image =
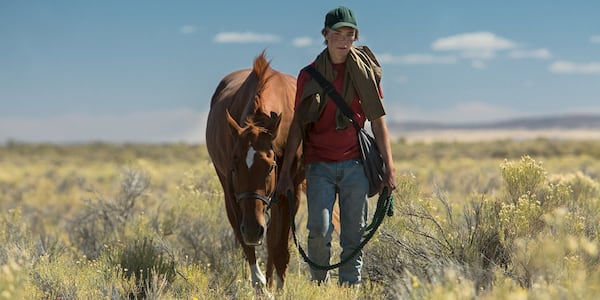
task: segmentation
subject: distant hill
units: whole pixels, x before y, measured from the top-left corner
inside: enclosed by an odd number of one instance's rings
[[[388,122],[388,126],[392,132],[405,132],[439,130],[506,130],[517,129],[524,130],[571,129],[596,129],[600,130],[600,114],[573,114],[571,115],[528,117],[491,122],[463,123],[422,122],[417,121],[399,122]]]
[[[570,115],[548,116],[518,118],[493,122],[455,123],[429,122],[387,122],[391,138],[401,138],[411,141],[474,141],[508,139],[515,139],[520,140],[540,138],[561,139],[600,139],[600,114],[574,114]]]

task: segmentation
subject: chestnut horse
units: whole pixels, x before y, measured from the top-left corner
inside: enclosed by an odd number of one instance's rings
[[[285,195],[278,196],[276,202],[272,201],[279,170],[278,165],[282,164],[284,155],[296,155],[292,169],[295,187],[294,212],[298,208],[304,172],[300,163],[301,149],[296,153],[284,153],[290,125],[293,118],[296,87],[296,79],[290,75],[275,71],[266,59],[264,51],[254,59],[253,68],[235,71],[224,77],[213,94],[206,129],[206,146],[223,189],[228,219],[242,248],[251,271],[252,284],[256,286],[272,285],[273,269],[277,271],[278,287],[282,287],[290,257],[288,245],[290,237],[290,217],[289,202]],[[266,233],[267,251],[266,280],[257,263],[255,247],[261,244]]]

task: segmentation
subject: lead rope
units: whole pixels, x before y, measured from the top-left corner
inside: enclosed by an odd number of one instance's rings
[[[295,223],[295,215],[293,199],[291,190],[288,191],[288,198],[290,209],[290,216],[293,240],[305,262],[309,264],[312,267],[319,270],[330,270],[335,269],[349,261],[361,251],[374,235],[377,230],[382,223],[385,216],[393,216],[394,212],[393,207],[393,195],[388,192],[388,188],[384,187],[382,193],[380,193],[377,203],[377,207],[372,220],[371,224],[366,227],[364,236],[360,244],[347,258],[342,260],[338,263],[331,265],[320,265],[312,261],[307,255],[304,250],[297,241]]]

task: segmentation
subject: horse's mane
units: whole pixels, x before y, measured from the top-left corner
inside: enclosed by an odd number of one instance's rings
[[[270,65],[270,61],[267,61],[265,52],[264,50],[255,58],[253,66],[253,72],[258,80],[256,90],[256,96],[260,96],[261,92],[265,89],[269,80],[275,73],[269,74],[268,73],[271,69]]]
[[[257,81],[255,98],[254,109],[254,113],[249,116],[246,121],[246,128],[245,132],[254,136],[257,136],[261,133],[269,133],[267,129],[260,124],[260,120],[255,119],[258,117],[257,113],[261,110],[260,108],[262,103],[260,101],[262,92],[267,88],[267,84],[270,78],[277,74],[270,66],[270,62],[266,58],[266,52],[263,50],[254,60],[252,71],[256,77]]]

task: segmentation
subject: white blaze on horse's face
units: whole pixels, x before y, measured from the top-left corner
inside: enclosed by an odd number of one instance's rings
[[[248,167],[249,170],[253,164],[254,160],[254,156],[256,152],[256,150],[252,147],[250,147],[247,153],[246,159],[246,163]]]

